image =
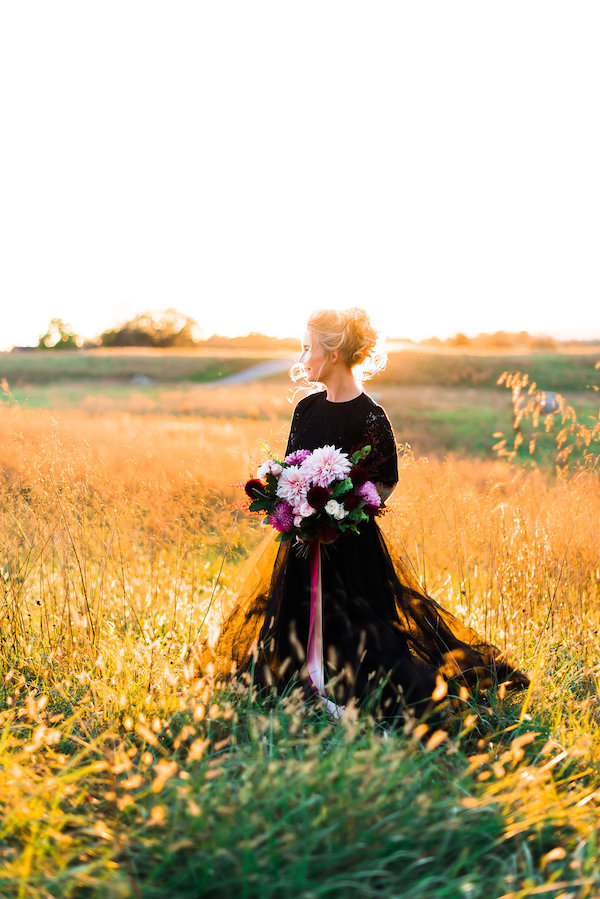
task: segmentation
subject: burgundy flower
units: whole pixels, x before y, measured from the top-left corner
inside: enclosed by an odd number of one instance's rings
[[[361,487],[369,478],[369,474],[366,469],[359,465],[356,465],[350,472],[349,477],[350,477],[355,488]]]
[[[322,487],[318,485],[314,485],[307,491],[307,500],[310,506],[317,511],[323,509],[331,497],[331,490],[326,487]]]
[[[326,543],[330,543],[335,541],[338,537],[340,532],[334,527],[327,524],[321,528],[318,533],[318,538],[320,542]]]
[[[244,488],[247,495],[253,500],[257,498],[254,491],[258,490],[260,493],[264,493],[264,484],[259,480],[254,478],[247,481]]]
[[[352,512],[358,506],[361,501],[360,497],[353,494],[350,494],[344,498],[344,506],[347,511]]]
[[[283,501],[277,503],[274,508],[273,512],[269,517],[269,521],[272,527],[277,531],[283,533],[287,533],[292,530],[294,521],[293,511],[291,505],[287,502]]]

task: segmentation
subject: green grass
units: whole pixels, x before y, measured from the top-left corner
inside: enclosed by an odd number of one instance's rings
[[[87,408],[91,400],[103,400],[108,408],[115,409],[130,402],[135,396],[155,400],[159,399],[164,390],[163,386],[134,385],[82,379],[44,383],[34,383],[27,386],[11,388],[11,396],[19,404],[30,409],[56,409]]]
[[[128,380],[135,375],[145,375],[160,383],[182,381],[204,382],[214,380],[272,358],[267,351],[257,356],[241,351],[236,353],[176,352],[151,351],[138,353],[121,350],[116,352],[76,351],[67,352],[37,351],[0,354],[0,378],[6,378],[12,387],[27,384],[45,383],[51,380],[104,379]],[[454,352],[424,352],[412,351],[390,353],[387,370],[378,377],[377,384],[410,385],[494,389],[499,375],[506,370],[528,372],[540,389],[562,392],[581,392],[600,380],[594,366],[599,354],[536,353],[522,354],[473,354]],[[284,381],[286,376],[282,374],[278,379]]]
[[[408,443],[418,455],[433,455],[442,458],[450,454],[462,457],[490,458],[496,456],[493,448],[500,440],[492,435],[501,432],[511,448],[514,440],[512,404],[510,393],[500,388],[493,394],[486,390],[466,389],[412,390],[405,392],[400,388],[395,389],[386,385],[381,394],[381,401],[390,416],[400,443]],[[524,443],[518,448],[518,462],[553,467],[556,450],[556,435],[560,427],[560,416],[557,416],[552,430],[546,433],[543,417],[536,428],[529,419],[524,419],[520,425]],[[566,401],[576,409],[580,421],[587,423],[598,418],[598,394],[590,392],[581,394],[565,394]],[[535,452],[529,454],[529,440],[535,437]],[[573,462],[582,459],[582,453],[579,449],[573,456]]]
[[[552,878],[566,886],[587,887],[576,895],[592,896],[600,884],[596,855],[595,806],[582,801],[598,786],[597,775],[575,750],[562,755],[543,713],[519,723],[519,702],[499,702],[493,693],[479,714],[447,721],[447,738],[434,748],[406,733],[387,733],[366,719],[342,726],[297,694],[270,700],[243,687],[213,692],[191,686],[160,694],[107,669],[102,678],[91,663],[78,666],[79,689],[68,670],[42,674],[34,660],[11,658],[11,671],[23,674],[29,701],[19,705],[24,715],[5,715],[0,747],[9,787],[5,787],[0,832],[0,894],[4,897],[69,897],[141,896],[155,899],[209,897],[345,896],[349,890],[361,897],[391,895],[413,899],[466,896],[480,899],[507,894],[523,897]],[[41,722],[61,717],[40,737]],[[50,703],[39,712],[40,696],[50,696]],[[554,862],[544,858],[561,847]]]
[[[599,354],[534,353],[521,355],[505,354],[421,353],[412,351],[391,354],[387,370],[377,378],[377,383],[404,385],[433,385],[482,389],[495,389],[498,377],[506,370],[528,372],[531,380],[535,381],[539,389],[564,393],[585,391],[589,385],[599,383],[600,377],[594,367]]]
[[[495,441],[491,436],[496,430],[510,428],[511,416],[509,411],[485,407],[464,406],[451,409],[435,409],[405,408],[396,428],[401,440],[408,443],[420,454],[432,453],[444,456],[448,454],[476,456],[488,459],[492,454],[491,448]]]
[[[7,380],[11,389],[24,385],[77,381],[82,379],[89,380],[129,382],[135,375],[148,377],[159,383],[168,383],[184,381],[201,383],[216,380],[267,360],[270,356],[232,355],[211,355],[187,353],[156,352],[129,353],[125,351],[114,352],[78,351],[33,351],[21,353],[0,353],[0,377]]]
[[[496,383],[503,370],[527,372],[540,389],[562,392],[581,417],[598,416],[598,395],[587,389],[600,380],[593,354],[540,353],[500,355],[410,351],[392,353],[386,371],[374,382],[373,391],[380,396],[395,426],[399,442],[410,444],[416,453],[441,456],[449,454],[491,457],[496,439],[491,435],[502,431],[511,447],[513,436],[510,392]],[[0,354],[0,378],[6,378],[14,400],[31,408],[79,408],[89,412],[124,411],[135,414],[204,415],[277,418],[286,417],[289,409],[274,405],[269,411],[269,398],[262,395],[258,407],[249,391],[237,402],[238,387],[230,387],[232,402],[212,403],[193,393],[196,385],[217,384],[220,379],[266,359],[235,353],[211,356],[191,352],[37,352]],[[524,442],[516,457],[525,464],[553,465],[554,436],[525,422],[522,428]],[[287,376],[283,373],[269,378],[259,386],[279,389],[278,399],[285,395]],[[149,385],[131,383],[136,374],[153,379]],[[536,450],[532,458],[529,452],[530,437],[536,437]],[[582,458],[579,450],[573,458]]]

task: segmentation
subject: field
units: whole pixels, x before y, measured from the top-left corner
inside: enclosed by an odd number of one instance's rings
[[[216,356],[215,350],[149,351],[144,350],[0,353],[0,378],[17,402],[30,409],[78,409],[93,415],[117,412],[146,415],[236,418],[277,421],[285,431],[295,397],[284,367],[296,360],[285,350],[219,350]],[[410,350],[391,352],[387,369],[373,384],[371,392],[388,409],[401,443],[408,443],[416,454],[443,458],[447,453],[489,458],[494,444],[493,434],[501,432],[511,437],[513,419],[510,393],[496,383],[503,370],[527,372],[541,390],[560,392],[583,420],[598,416],[597,396],[590,388],[600,381],[595,365],[600,356],[600,344],[595,352],[503,353]],[[277,360],[281,370],[268,378],[231,387],[230,380],[248,368]],[[543,464],[550,461],[554,439],[545,437],[542,426],[536,455]]]
[[[390,412],[400,444],[400,482],[381,525],[430,594],[510,654],[533,679],[528,693],[505,697],[497,689],[457,711],[448,706],[445,724],[390,734],[364,716],[333,723],[320,706],[293,692],[282,698],[258,695],[254,686],[194,679],[183,665],[188,646],[236,597],[237,572],[265,535],[238,507],[241,483],[251,474],[264,440],[276,451],[284,445],[291,407],[289,389],[281,375],[256,384],[221,385],[218,380],[260,360],[256,357],[200,360],[148,354],[135,358],[106,354],[100,373],[87,356],[12,355],[0,357],[0,376],[9,381],[0,413],[0,626],[2,674],[0,724],[0,897],[72,897],[323,896],[472,897],[593,897],[600,893],[597,828],[600,800],[600,657],[600,483],[591,467],[556,473],[552,465],[494,458],[492,432],[512,430],[510,395],[494,383],[503,369],[530,370],[544,389],[562,390],[589,415],[593,410],[594,359],[560,356],[489,360],[493,357],[395,358],[373,391]],[[154,383],[131,383],[136,374]]]

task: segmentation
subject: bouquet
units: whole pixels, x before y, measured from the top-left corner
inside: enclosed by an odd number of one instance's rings
[[[371,446],[366,446],[349,455],[329,444],[312,451],[298,450],[279,460],[272,456],[259,467],[256,477],[246,481],[245,490],[251,501],[249,507],[250,511],[264,514],[263,523],[271,525],[277,533],[277,539],[281,541],[296,539],[306,542],[331,543],[341,534],[359,531],[359,525],[379,512],[382,502],[377,490],[362,464],[371,452]]]

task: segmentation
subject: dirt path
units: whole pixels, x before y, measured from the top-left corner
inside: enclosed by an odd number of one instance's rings
[[[286,358],[274,359],[251,366],[241,371],[217,380],[207,383],[206,386],[227,386],[245,383],[266,378],[272,375],[281,373],[289,369],[295,360],[291,358]]]

